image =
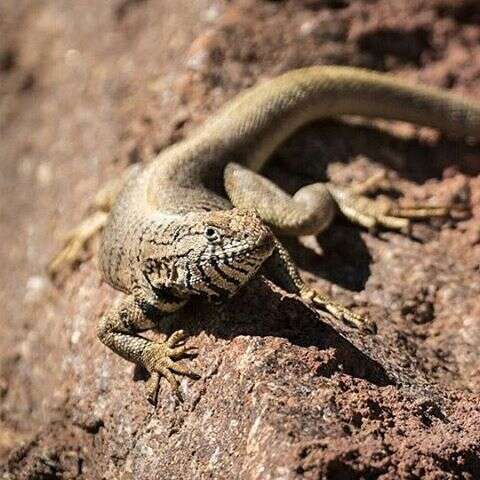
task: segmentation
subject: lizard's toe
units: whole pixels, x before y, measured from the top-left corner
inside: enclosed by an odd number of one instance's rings
[[[194,346],[190,346],[182,345],[177,347],[169,349],[168,351],[169,357],[173,359],[177,359],[181,357],[186,355],[190,356],[194,356],[198,355],[198,349]]]
[[[348,309],[344,307],[340,312],[341,320],[346,322],[358,329],[365,332],[372,334],[377,334],[377,328],[376,323],[371,320],[370,318],[356,314]]]
[[[183,330],[178,330],[171,334],[169,338],[165,341],[166,349],[166,353],[168,357],[172,359],[176,359],[180,358],[185,355],[194,356],[198,355],[198,349],[194,346],[188,346],[184,344],[177,345],[188,337]]]
[[[424,205],[400,206],[395,202],[388,199],[372,199],[356,192],[354,188],[343,188],[329,184],[329,190],[335,199],[341,212],[350,220],[354,223],[358,224],[370,230],[374,230],[378,226],[392,230],[396,230],[408,234],[410,233],[410,220],[418,220],[441,217],[446,217],[456,210],[454,206],[434,206]]]
[[[98,232],[102,230],[106,222],[108,214],[102,211],[98,211],[87,218],[74,229],[65,236],[64,241],[64,246],[50,262],[47,267],[48,273],[51,278],[55,278],[63,271],[71,270],[75,265],[81,261],[86,245]]]
[[[174,393],[181,399],[178,380],[175,375],[184,375],[196,379],[201,378],[198,373],[186,365],[174,361],[186,354],[196,353],[196,348],[194,347],[183,345],[175,347],[174,345],[186,337],[185,333],[180,330],[172,334],[166,342],[153,343],[150,347],[145,356],[145,366],[151,375],[145,387],[148,400],[155,405],[157,400],[160,377],[164,377],[170,385]]]
[[[179,388],[177,379],[175,377],[172,372],[172,367],[168,365],[166,366],[160,366],[158,369],[158,373],[164,377],[165,377],[174,392],[177,393],[178,389]]]
[[[151,404],[156,405],[157,403],[160,378],[160,374],[157,372],[152,372],[149,378],[145,384],[145,394],[148,400]]]
[[[173,332],[167,340],[165,344],[169,347],[173,347],[178,343],[181,341],[186,339],[187,337],[186,333],[182,330],[178,330],[174,332]]]
[[[305,287],[300,293],[302,298],[315,306],[332,314],[336,319],[348,324],[362,331],[374,334],[377,333],[376,324],[368,318],[357,314],[346,307],[337,303],[327,296],[313,289]]]

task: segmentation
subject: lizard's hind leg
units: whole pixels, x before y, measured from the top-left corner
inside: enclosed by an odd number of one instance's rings
[[[102,230],[106,223],[110,211],[118,194],[130,175],[130,173],[137,167],[133,166],[126,171],[121,177],[110,181],[97,193],[89,208],[92,213],[85,218],[82,222],[64,236],[62,248],[48,264],[47,269],[49,276],[53,279],[57,278],[61,273],[70,271],[75,265],[81,261],[87,244],[93,238]]]
[[[448,206],[438,206],[418,205],[402,207],[390,200],[375,200],[367,197],[365,193],[373,188],[384,178],[383,174],[372,177],[363,184],[355,187],[341,187],[331,183],[314,183],[298,190],[293,197],[289,195],[272,182],[261,175],[234,163],[229,163],[225,171],[225,188],[230,199],[236,207],[256,210],[259,215],[278,234],[296,236],[318,234],[329,226],[337,209],[351,221],[370,230],[380,227],[410,233],[410,219],[422,219],[448,216],[453,209]]]
[[[389,229],[402,231],[404,233],[410,234],[411,220],[416,219],[424,219],[438,217],[447,217],[454,208],[447,206],[414,205],[406,207],[402,207],[395,202],[388,199],[374,199],[368,198],[365,194],[379,183],[384,177],[384,173],[370,178],[362,185],[351,187],[341,187],[331,183],[327,184],[327,188],[334,199],[339,209],[349,220],[370,230],[374,230],[379,226]]]
[[[268,179],[263,176],[237,164],[229,163],[225,170],[225,189],[233,205],[239,208],[254,210],[277,234],[297,236],[316,234],[326,229],[332,221],[336,211],[336,203],[326,185],[322,183],[315,183],[301,189],[292,197]]]

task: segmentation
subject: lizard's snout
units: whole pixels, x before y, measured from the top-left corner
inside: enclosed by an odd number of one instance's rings
[[[256,244],[259,251],[265,255],[265,257],[269,256],[273,252],[274,246],[274,235],[268,227],[264,226],[264,228],[260,232],[257,238]]]
[[[242,249],[246,249],[256,253],[260,257],[266,258],[271,254],[274,248],[274,244],[275,240],[272,232],[269,227],[265,224],[257,214],[251,210],[233,209],[234,215],[231,216],[231,227],[235,234],[236,238],[240,240],[243,244]]]

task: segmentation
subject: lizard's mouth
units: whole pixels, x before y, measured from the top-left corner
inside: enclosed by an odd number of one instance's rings
[[[233,256],[233,261],[242,266],[248,271],[250,271],[248,277],[252,276],[260,267],[263,262],[271,255],[274,249],[274,240],[272,235],[261,235],[258,239],[254,246],[250,246],[239,251]]]
[[[263,253],[266,257],[270,256],[274,249],[275,243],[273,235],[270,231],[266,231],[259,236],[256,243],[255,247],[252,251],[259,254]]]
[[[273,251],[274,246],[273,241],[263,240],[258,241],[254,247],[244,251],[240,253],[240,256],[245,257],[263,257],[265,260]]]
[[[211,252],[203,257],[201,264],[197,267],[202,276],[195,282],[191,282],[194,278],[190,277],[190,284],[192,289],[197,294],[206,297],[211,301],[215,299],[229,298],[236,294],[249,279],[253,277],[260,268],[265,260],[271,255],[274,247],[274,240],[272,235],[265,234],[262,232],[254,242],[248,241],[233,248],[227,249],[220,249],[215,252]]]
[[[221,257],[240,262],[247,259],[257,259],[261,261],[265,260],[273,252],[274,246],[273,236],[261,234],[254,242],[246,242],[233,248],[227,249],[221,253]]]

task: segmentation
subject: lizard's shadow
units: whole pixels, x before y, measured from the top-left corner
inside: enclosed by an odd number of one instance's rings
[[[316,347],[322,351],[330,349],[335,355],[321,365],[317,374],[328,377],[338,372],[343,372],[357,378],[365,379],[379,386],[392,385],[394,382],[381,363],[373,359],[370,353],[374,347],[369,346],[370,339],[357,341],[362,335],[354,329],[338,328],[323,319],[293,295],[284,296],[262,277],[255,279],[232,299],[222,305],[212,305],[202,301],[192,302],[183,309],[181,314],[168,317],[162,320],[161,330],[169,334],[178,329],[184,329],[189,336],[197,336],[202,332],[213,335],[217,339],[231,340],[239,336],[260,337],[274,337],[287,339],[291,344],[303,347]],[[143,377],[137,371],[137,379]]]
[[[340,371],[380,386],[395,384],[393,371],[400,369],[383,337],[363,336],[357,331],[347,331],[320,319],[318,315],[292,296],[284,297],[259,279],[251,281],[237,296],[221,307],[194,302],[183,309],[181,315],[169,317],[162,322],[162,331],[170,333],[183,328],[188,335],[197,336],[203,331],[219,339],[230,340],[242,335],[285,338],[292,344],[304,347],[314,346],[323,351],[331,348],[335,352],[333,360],[323,365],[318,374],[328,377]],[[457,171],[471,175],[480,172],[479,149],[460,142],[441,139],[433,146],[415,139],[403,139],[375,128],[330,121],[313,123],[296,134],[281,147],[264,172],[290,194],[307,184],[326,179],[326,167],[329,162],[348,162],[353,158],[362,156],[395,171],[404,178],[420,184],[431,178],[440,178],[445,167],[454,166]],[[317,239],[324,253],[320,263],[318,254],[293,239],[283,240],[298,266],[351,290],[362,290],[370,274],[371,256],[358,228],[336,218],[333,226]],[[403,365],[407,365],[410,359],[403,359]],[[144,377],[137,372],[137,378]]]
[[[460,140],[450,140],[442,136],[436,141],[423,141],[416,137],[408,138],[399,137],[386,130],[364,125],[352,125],[338,120],[314,122],[301,129],[281,146],[275,154],[275,158],[270,161],[266,169],[280,165],[291,174],[291,178],[275,178],[288,192],[297,189],[303,184],[326,179],[326,168],[331,162],[351,163],[352,159],[363,157],[373,162],[382,164],[385,168],[394,170],[402,177],[416,183],[420,184],[431,178],[440,178],[445,168],[454,166],[456,170],[467,175],[477,175],[480,171],[479,145],[470,145]]]
[[[451,141],[442,137],[433,145],[415,138],[406,139],[396,136],[384,130],[368,126],[352,125],[338,121],[323,121],[310,124],[291,137],[278,151],[267,166],[264,173],[288,192],[292,194],[300,188],[308,184],[327,180],[326,169],[329,162],[349,163],[354,158],[363,158],[374,163],[380,163],[386,170],[390,169],[409,181],[420,184],[431,178],[441,178],[443,170],[452,166],[458,171],[471,176],[480,172],[480,161],[479,146],[472,146],[460,141]],[[350,224],[339,215],[332,225],[316,239],[323,252],[321,257],[311,249],[307,248],[295,239],[282,239],[297,265],[303,269],[350,290],[359,291],[363,289],[371,273],[370,268],[372,258],[362,237],[360,228]],[[391,191],[390,196],[398,196],[399,192]]]
[[[335,220],[335,224],[315,239],[309,239],[311,243],[316,242],[313,249],[306,246],[295,238],[281,238],[282,242],[288,250],[293,260],[298,267],[330,282],[352,291],[362,291],[371,273],[370,266],[372,259],[371,255],[361,236],[361,231],[358,227],[346,224],[346,222]],[[316,251],[317,244],[321,249],[321,255]]]

